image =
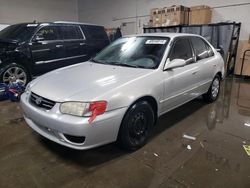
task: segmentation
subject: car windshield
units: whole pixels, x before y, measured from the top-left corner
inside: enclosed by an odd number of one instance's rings
[[[126,37],[119,39],[115,41],[107,47],[92,59],[93,62],[107,64],[122,66],[132,67],[137,68],[141,68],[154,69],[158,67],[160,63],[164,53],[169,41],[169,37],[157,37],[139,36],[137,37]]]
[[[15,40],[20,42],[28,40],[32,35],[36,28],[37,28],[38,24],[15,24],[17,25],[13,25],[9,26],[1,31],[0,32],[0,39],[4,39]]]

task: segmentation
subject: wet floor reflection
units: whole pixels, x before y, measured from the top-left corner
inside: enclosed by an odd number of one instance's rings
[[[207,116],[207,126],[209,130],[211,130],[215,128],[217,123],[223,123],[224,119],[228,118],[230,109],[230,105],[232,93],[231,90],[232,92],[233,81],[228,79],[225,79],[221,84],[220,96],[216,102],[212,103],[209,109]]]
[[[236,79],[225,79],[222,83],[221,88],[220,95],[217,101],[216,102],[211,104],[208,112],[207,117],[206,123],[209,130],[211,130],[215,128],[218,123],[223,124],[224,120],[228,119],[230,112],[231,108],[234,108],[234,110],[237,110],[238,114],[245,116],[249,119],[250,113],[250,81],[248,80]]]

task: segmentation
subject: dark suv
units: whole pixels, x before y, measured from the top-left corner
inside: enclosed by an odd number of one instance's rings
[[[58,68],[82,62],[87,60],[109,44],[109,40],[104,28],[105,27],[95,25],[78,23],[62,22],[55,22],[53,23],[23,23],[9,26],[0,32],[0,82],[8,83],[12,80],[19,79],[26,83],[34,76],[39,75]]]

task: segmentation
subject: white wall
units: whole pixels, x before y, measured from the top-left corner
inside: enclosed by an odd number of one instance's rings
[[[0,0],[0,24],[11,24],[21,22],[31,22],[35,20],[40,21],[54,21],[58,20],[73,21],[78,21],[78,0]]]
[[[137,22],[137,28],[135,28],[135,32],[142,33],[143,24],[147,23],[149,19],[149,16],[143,17],[139,17],[145,15],[149,15],[150,8],[165,7],[165,6],[178,5],[191,6],[204,4],[213,7],[244,3],[250,3],[250,0],[237,0],[239,1],[231,0],[167,0],[105,0],[107,1],[99,0],[79,0],[78,4],[79,6],[79,21],[100,24],[106,27],[119,27],[121,23],[128,22]],[[214,22],[231,21],[242,22],[241,35],[241,39],[248,39],[250,32],[250,5],[246,5],[244,6],[237,6],[221,8],[217,8],[213,9],[213,14],[212,21]],[[139,16],[137,20],[134,18],[125,19],[114,21],[114,19],[132,17],[136,17],[136,13]]]

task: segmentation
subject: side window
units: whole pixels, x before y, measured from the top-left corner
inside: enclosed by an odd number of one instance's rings
[[[96,26],[86,25],[81,27],[84,28],[90,37],[91,39],[98,40],[108,40],[107,34],[106,33],[103,27],[99,26]]]
[[[195,37],[191,37],[191,41],[194,49],[195,54],[197,58],[197,60],[201,60],[209,57],[207,46],[207,45],[201,38]]]
[[[63,36],[63,39],[83,39],[83,36],[79,27],[80,26],[62,26],[61,28],[61,32]]]
[[[177,39],[177,40],[173,45],[172,49],[170,53],[170,55],[169,57],[171,62],[173,59],[183,59],[187,61],[187,63],[191,63],[193,59],[192,51],[188,39]]]
[[[57,40],[58,38],[58,31],[57,27],[53,26],[45,26],[41,28],[36,34],[34,38],[38,39],[40,41],[53,40]]]

